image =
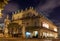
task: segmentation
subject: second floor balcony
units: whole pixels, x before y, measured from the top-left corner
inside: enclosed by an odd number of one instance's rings
[[[40,15],[36,16],[35,15],[29,16],[31,15],[25,15],[27,16],[22,16],[21,20],[28,19],[33,19],[40,18]]]

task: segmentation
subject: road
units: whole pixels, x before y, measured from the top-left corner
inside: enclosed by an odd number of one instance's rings
[[[29,39],[17,38],[0,38],[0,41],[60,41],[60,39],[56,40],[55,38],[54,40],[48,39]]]

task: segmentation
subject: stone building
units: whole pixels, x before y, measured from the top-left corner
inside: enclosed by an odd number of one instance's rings
[[[9,17],[8,14],[5,20],[4,21],[4,25],[5,23],[4,28],[4,36],[7,37],[8,37],[8,28],[7,28],[9,23],[10,23]]]
[[[18,11],[18,13],[15,12],[15,13],[13,13],[13,15],[12,15],[12,20],[10,21],[7,20],[5,21],[5,26],[8,23],[9,24],[9,23],[16,23],[19,24],[22,27],[20,29],[16,29],[19,30],[17,31],[18,33],[20,32],[22,34],[20,36],[25,38],[57,38],[58,37],[57,26],[55,24],[54,25],[53,22],[48,19],[44,16],[40,14],[34,9],[31,6],[30,8],[23,11],[22,9],[20,12]],[[8,25],[7,25],[8,26]],[[6,28],[6,27],[5,27]],[[19,31],[20,30],[20,31]],[[15,33],[16,34],[16,33]]]

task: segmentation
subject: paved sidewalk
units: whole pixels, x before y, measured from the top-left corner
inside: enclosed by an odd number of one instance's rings
[[[17,38],[0,38],[0,41],[60,41],[60,39],[29,39]]]

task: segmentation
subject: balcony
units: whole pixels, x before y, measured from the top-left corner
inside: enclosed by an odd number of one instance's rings
[[[39,26],[26,26],[26,29],[29,30],[39,29],[41,27]]]
[[[49,28],[49,29],[41,26],[40,30],[41,29],[45,29],[45,30],[53,32],[57,33],[59,33],[55,31]]]
[[[34,15],[32,16],[24,16],[20,19],[22,20],[29,19],[33,19],[40,18],[40,16],[36,16]]]

